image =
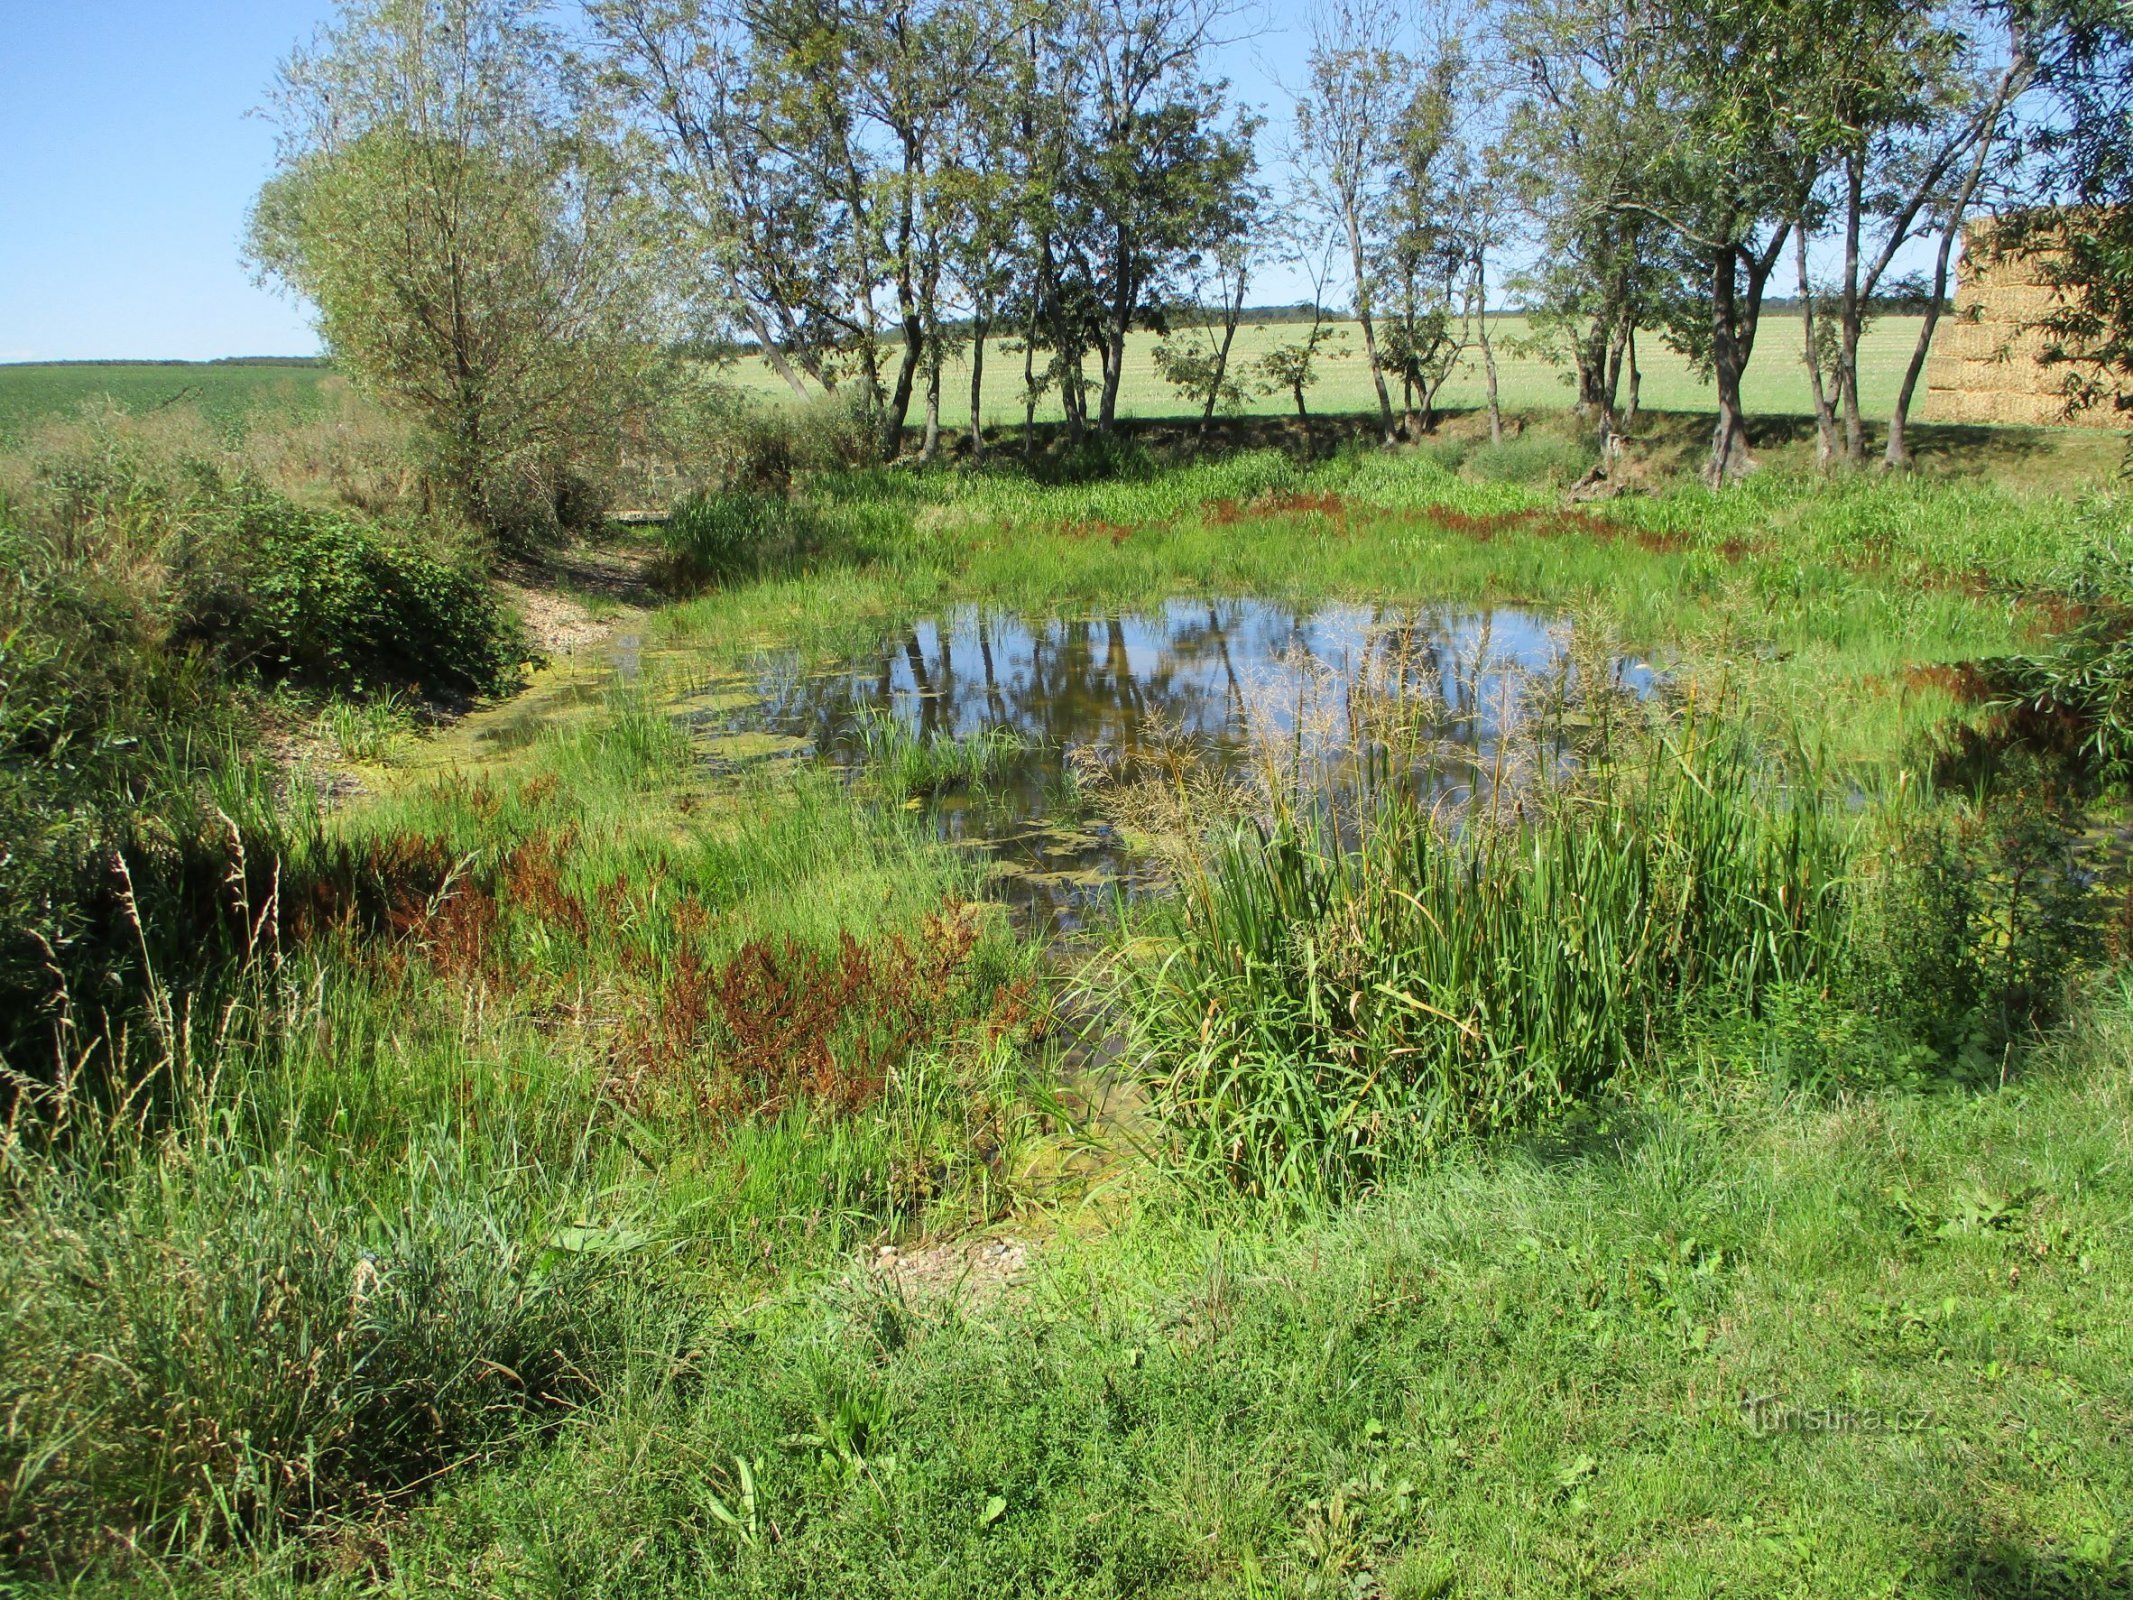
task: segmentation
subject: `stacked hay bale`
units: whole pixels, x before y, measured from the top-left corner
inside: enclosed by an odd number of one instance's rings
[[[1921,419],[1931,422],[2049,426],[2124,427],[2124,413],[2108,403],[2068,414],[2064,389],[2071,369],[2041,359],[2053,340],[2033,325],[2060,306],[2059,292],[2048,283],[2047,256],[1993,256],[1989,221],[1966,228],[1952,311],[1936,327],[1925,375],[1927,388]]]

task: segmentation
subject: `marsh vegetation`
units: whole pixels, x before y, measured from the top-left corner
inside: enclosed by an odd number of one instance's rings
[[[720,487],[663,527],[604,536],[677,595],[536,663],[454,540],[388,500],[365,512],[317,480],[270,487],[268,438],[208,449],[168,421],[104,417],[47,433],[10,480],[10,1117],[6,1156],[7,1561],[23,1581],[269,1593],[444,1584],[508,1592],[799,1592],[931,1572],[960,1591],[1545,1591],[1625,1561],[1662,1589],[1718,1572],[1760,1588],[2053,1572],[2103,1594],[2124,1575],[2115,1415],[2127,1030],[2113,725],[2070,690],[2115,635],[2124,505],[1955,477],[1828,483],[1775,471],[1718,496],[1685,482],[1590,509],[1437,452],[1108,458],[1101,473],[803,467],[785,491]],[[1929,1419],[1918,1429],[1756,1437],[1734,1403],[1768,1391],[1801,1405]]]
[[[1222,7],[1189,0],[811,7],[597,0],[572,30],[518,0],[350,0],[275,86],[278,162],[253,215],[252,264],[313,304],[335,365],[167,392],[163,372],[0,379],[0,679],[0,1587],[11,1593],[674,1595],[2125,1594],[2133,1584],[2129,1348],[2133,521],[2112,439],[1907,424],[1953,241],[1996,185],[2103,203],[2124,184],[2125,19],[2090,7],[1739,6],[1508,3],[1438,30],[1356,3],[1317,16],[1280,231],[1258,169],[1259,127],[1213,67]],[[2038,227],[2060,249],[2078,403],[2122,374],[2120,221],[2106,204]],[[1750,361],[1789,245],[1797,259],[1798,371]],[[1293,317],[1247,318],[1249,284],[1282,251],[1314,284]],[[1901,294],[1890,263],[1938,247],[1937,280]],[[1817,283],[1808,244],[1844,238],[1841,281]]]

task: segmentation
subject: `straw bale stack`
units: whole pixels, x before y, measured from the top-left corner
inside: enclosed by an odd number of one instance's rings
[[[2124,426],[2124,413],[2106,404],[2068,415],[2063,392],[2071,370],[2041,360],[2052,340],[2032,326],[2060,305],[2058,292],[2047,283],[2046,260],[2038,256],[1991,259],[1989,221],[1966,229],[1952,312],[1939,321],[1928,360],[1922,419],[1931,422],[2107,427]]]

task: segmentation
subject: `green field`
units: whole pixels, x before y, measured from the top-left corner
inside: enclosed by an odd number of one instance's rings
[[[56,364],[0,365],[0,444],[17,440],[40,419],[68,415],[101,398],[137,414],[176,404],[193,404],[221,430],[242,429],[251,418],[301,416],[316,408],[323,387],[336,380],[321,364],[181,363]],[[1785,317],[1766,324],[1761,350],[1745,381],[1750,410],[1768,415],[1806,415],[1812,411],[1807,379],[1796,349],[1797,323]],[[1562,370],[1512,348],[1524,332],[1522,317],[1499,321],[1502,403],[1512,411],[1546,410],[1566,404],[1569,393]],[[1869,416],[1884,416],[1892,402],[1919,326],[1916,318],[1892,317],[1873,325],[1862,347],[1862,395]],[[1711,388],[1654,338],[1643,344],[1643,405],[1656,410],[1697,411],[1711,407]],[[1342,325],[1347,335],[1309,396],[1313,411],[1360,412],[1375,406],[1374,394],[1352,325]],[[1150,357],[1156,337],[1137,333],[1131,341],[1119,408],[1125,417],[1177,416],[1189,410],[1156,375]],[[985,394],[989,424],[1019,422],[1020,361],[996,342],[989,346]],[[1233,359],[1243,371],[1271,346],[1297,334],[1294,325],[1260,323],[1241,328]],[[1445,387],[1439,403],[1450,410],[1480,406],[1485,396],[1477,351]],[[743,389],[777,399],[791,392],[761,361],[748,358],[730,370]],[[967,360],[957,359],[944,378],[944,411],[952,424],[967,417]],[[1285,395],[1253,395],[1252,414],[1286,414],[1292,405]],[[1059,416],[1055,396],[1039,408],[1041,419]]]
[[[1794,317],[1767,320],[1743,386],[1749,411],[1769,415],[1810,415],[1813,406]],[[1568,405],[1567,371],[1513,348],[1525,335],[1525,318],[1513,316],[1495,320],[1502,404],[1510,411],[1542,410]],[[1871,325],[1861,347],[1862,402],[1869,417],[1884,417],[1893,403],[1920,326],[1916,317],[1887,317]],[[1696,411],[1713,408],[1712,387],[1654,336],[1641,342],[1642,405],[1655,410]],[[1375,407],[1374,391],[1355,325],[1343,323],[1339,352],[1325,359],[1322,378],[1308,396],[1313,412],[1361,412]],[[1131,337],[1119,405],[1121,416],[1146,418],[1174,416],[1190,410],[1156,373],[1150,356],[1158,338],[1139,332]],[[987,352],[984,407],[989,426],[1020,421],[1020,360],[993,342]],[[1248,323],[1240,328],[1231,361],[1245,375],[1263,352],[1302,333],[1294,324]],[[1442,408],[1478,408],[1486,399],[1478,349],[1470,354],[1439,396]],[[957,359],[944,374],[943,411],[950,423],[968,420],[968,359]],[[736,381],[767,396],[789,396],[791,390],[759,360],[748,359],[733,368]],[[1294,402],[1285,394],[1252,396],[1249,409],[1253,414],[1287,414]],[[1040,420],[1059,416],[1056,396],[1039,406]]]
[[[0,365],[0,445],[18,442],[40,422],[77,413],[84,407],[104,400],[135,416],[178,405],[196,408],[219,432],[241,432],[256,419],[280,423],[297,420],[318,408],[322,387],[338,380],[325,364],[305,361],[261,362],[189,363],[44,363]]]

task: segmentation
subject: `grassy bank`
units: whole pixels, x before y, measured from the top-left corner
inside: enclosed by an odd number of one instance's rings
[[[1565,504],[1578,441],[1539,430],[1510,446],[1160,462],[1135,453],[992,469],[803,473],[790,495],[725,483],[667,526],[661,571],[697,591],[633,624],[622,672],[597,648],[537,671],[528,697],[435,730],[363,735],[375,684],[340,694],[363,792],[315,804],[304,764],[253,767],[260,825],[202,866],[191,923],[217,930],[208,970],[166,965],[158,912],[111,900],[113,930],[144,934],[118,989],[57,994],[15,1068],[0,1271],[0,1562],[25,1590],[213,1593],[788,1594],[2121,1593],[2133,1579],[2122,1389],[2130,998],[2111,963],[2123,877],[2092,844],[2118,803],[2107,774],[1994,723],[1969,668],[2114,615],[2123,502],[1949,477],[1821,482],[1775,470],[1720,496],[1672,480],[1597,507]],[[1188,791],[1157,840],[1122,768],[1060,779],[1052,805],[1160,848],[1171,888],[1055,947],[998,903],[985,860],[931,825],[936,796],[979,797],[1032,749],[1005,721],[960,741],[863,720],[843,771],[716,720],[778,682],[839,669],[953,605],[1048,618],[1243,594],[1308,606],[1517,605],[1578,620],[1583,659],[1651,662],[1660,692],[1607,702],[1572,672],[1501,755],[1496,809],[1432,814],[1390,780],[1414,709],[1383,695],[1354,734],[1355,787],[1313,799],[1270,743],[1266,784]],[[189,572],[100,501],[80,524],[126,572],[139,660],[196,664],[236,739],[274,696],[326,693],[179,645]],[[81,861],[154,867],[163,802],[123,771]],[[129,689],[88,705],[79,738],[180,723]],[[279,550],[212,484],[180,522]],[[291,501],[272,526],[363,543],[373,524]],[[210,821],[217,765],[161,779]]]

